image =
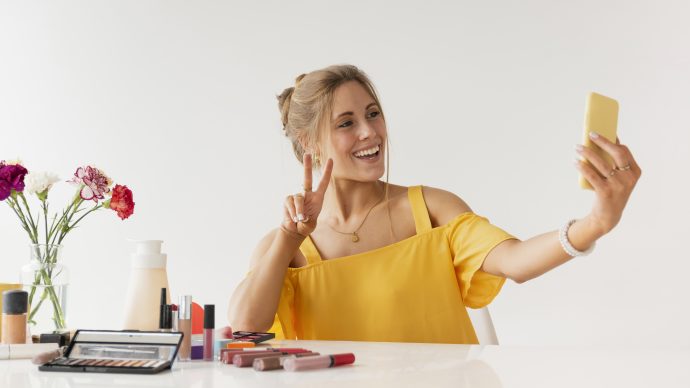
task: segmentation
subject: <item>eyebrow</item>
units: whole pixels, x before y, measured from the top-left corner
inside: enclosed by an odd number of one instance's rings
[[[351,111],[346,111],[348,112],[343,112],[334,118],[334,122],[335,121],[342,116],[351,115],[355,114]],[[377,102],[372,102],[366,106],[364,110],[368,110],[370,107],[378,105],[375,103]]]

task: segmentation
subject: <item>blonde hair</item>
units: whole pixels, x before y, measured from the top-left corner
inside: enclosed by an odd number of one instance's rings
[[[312,148],[321,141],[324,133],[330,133],[324,128],[329,128],[335,91],[340,85],[350,81],[357,81],[370,95],[378,106],[385,120],[380,102],[373,84],[364,72],[352,65],[336,65],[297,76],[294,86],[286,88],[277,98],[284,132],[291,142],[294,154],[301,164],[306,148]]]

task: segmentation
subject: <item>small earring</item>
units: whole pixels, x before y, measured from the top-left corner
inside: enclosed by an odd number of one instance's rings
[[[318,154],[313,154],[312,159],[313,157],[313,161],[316,165],[320,165],[320,158]]]

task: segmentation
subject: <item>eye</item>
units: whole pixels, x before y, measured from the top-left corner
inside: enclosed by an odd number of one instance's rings
[[[368,118],[375,118],[379,116],[380,114],[380,112],[378,111],[374,111],[370,112],[368,116],[370,117]]]
[[[352,121],[347,121],[345,122],[341,123],[343,124],[338,125],[338,128],[343,128],[348,127],[352,125]]]

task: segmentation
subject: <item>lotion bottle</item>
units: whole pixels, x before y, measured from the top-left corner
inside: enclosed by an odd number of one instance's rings
[[[131,257],[131,266],[130,279],[126,298],[124,320],[124,330],[143,330],[150,331],[157,330],[159,325],[160,300],[161,288],[168,289],[166,303],[169,304],[171,293],[169,289],[166,267],[167,261],[167,255],[161,252],[162,240],[136,240],[136,250]]]

